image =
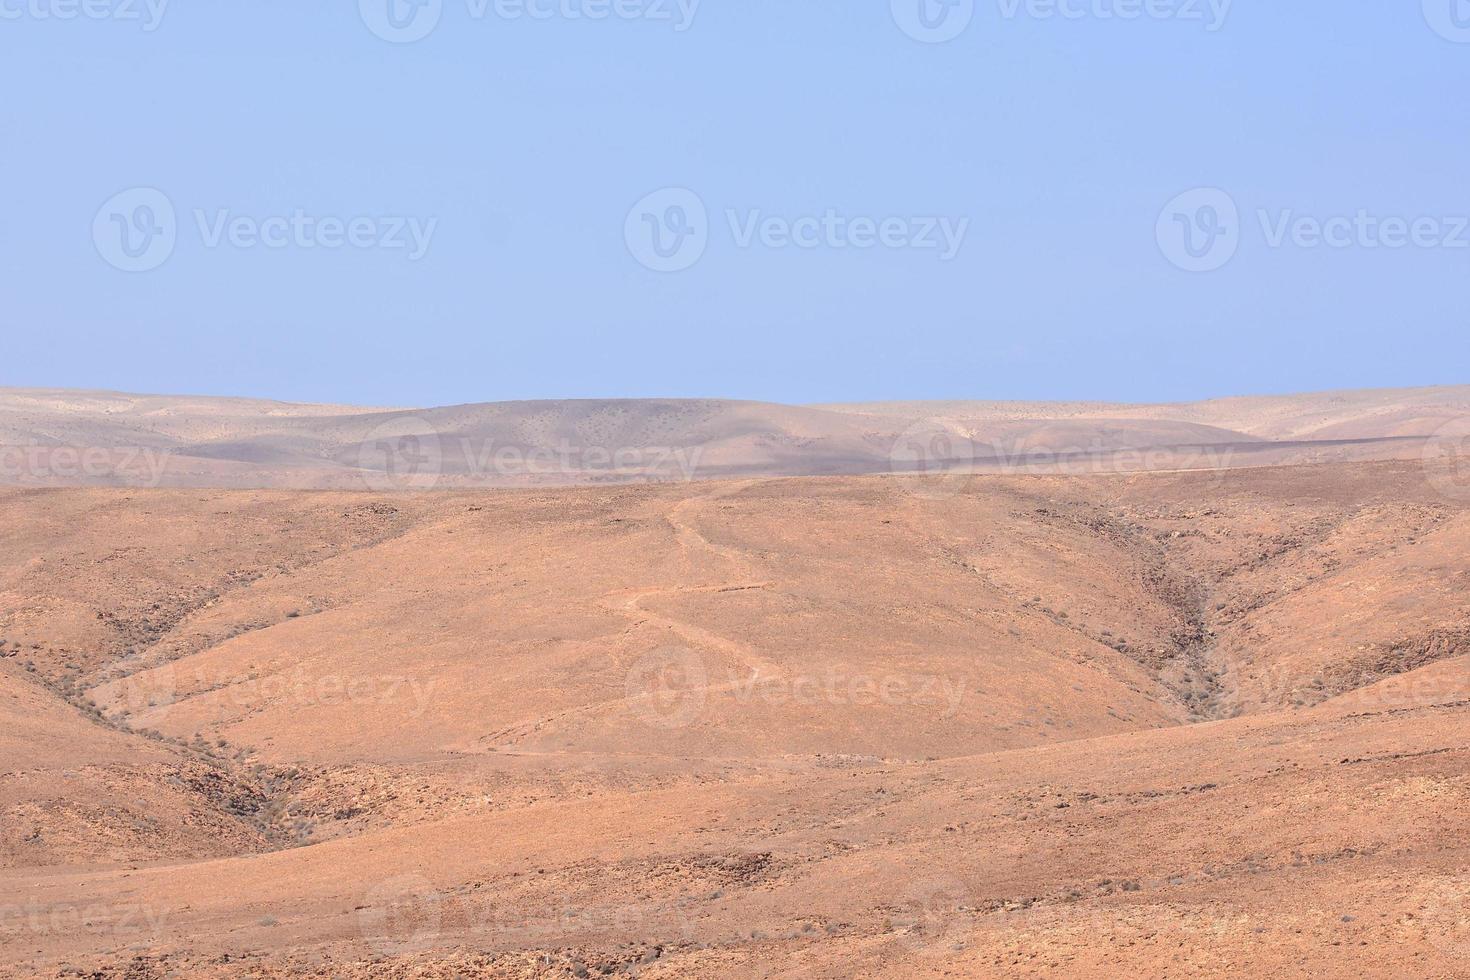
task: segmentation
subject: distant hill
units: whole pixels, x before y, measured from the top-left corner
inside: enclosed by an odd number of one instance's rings
[[[421,409],[299,404],[236,398],[142,395],[57,389],[0,389],[0,484],[43,486],[94,485],[261,488],[411,489],[685,480],[737,476],[844,475],[921,472],[1122,472],[1367,459],[1416,458],[1445,424],[1470,416],[1470,385],[1223,399],[1187,404],[1137,405],[1073,402],[936,401],[806,406],[723,400],[632,399],[499,402]]]

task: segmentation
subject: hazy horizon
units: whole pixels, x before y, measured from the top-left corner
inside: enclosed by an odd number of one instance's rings
[[[642,394],[608,396],[528,397],[457,402],[410,404],[371,404],[360,402],[337,402],[311,398],[289,399],[235,392],[173,391],[146,391],[117,388],[83,388],[65,385],[12,383],[0,384],[0,390],[31,391],[65,391],[149,398],[216,399],[273,402],[306,405],[327,405],[378,410],[408,410],[441,408],[494,403],[645,401],[720,401],[819,409],[826,406],[919,403],[977,402],[1159,406],[1247,398],[1284,398],[1360,392],[1412,390],[1466,387],[1470,382],[1450,382],[1356,387],[1338,387],[1298,391],[1278,390],[1251,392],[1231,392],[1207,395],[1200,398],[1157,401],[1060,397],[1012,399],[979,396],[885,397],[854,399],[774,401],[736,396],[714,396]]]

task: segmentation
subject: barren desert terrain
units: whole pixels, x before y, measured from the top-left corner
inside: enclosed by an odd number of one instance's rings
[[[584,400],[501,402],[433,408],[394,409],[292,404],[247,399],[139,395],[47,389],[0,389],[0,485],[316,489],[389,491],[481,487],[521,487],[776,476],[930,473],[1113,473],[1422,457],[1469,435],[1470,385],[1228,399],[1173,405],[1010,402],[922,402],[803,406],[707,399]]]
[[[581,467],[499,488],[446,464],[363,487],[363,440],[405,413],[38,391],[6,393],[0,443],[36,449],[159,450],[172,478],[27,469],[0,493],[0,975],[23,977],[563,977],[1470,976],[1470,458],[1460,426],[1469,389],[1426,389],[1145,407],[933,403],[796,409],[740,403],[561,403],[554,408],[482,406],[412,413],[446,444],[458,433],[532,449],[566,436],[585,446],[706,449],[698,474]],[[1021,455],[997,467],[969,447],[1000,442]],[[1232,452],[1190,465],[1210,445]]]

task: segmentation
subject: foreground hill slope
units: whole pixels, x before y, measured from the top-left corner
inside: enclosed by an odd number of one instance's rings
[[[1382,463],[1085,477],[964,475],[715,481],[695,484],[401,494],[92,489],[0,490],[0,719],[0,895],[0,961],[14,976],[57,975],[68,963],[113,976],[514,976],[1001,975],[1234,974],[1461,976],[1470,964],[1470,741],[1470,498],[1450,470]]]

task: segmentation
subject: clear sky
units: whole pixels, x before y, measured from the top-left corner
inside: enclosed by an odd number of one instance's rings
[[[1,0],[0,383],[406,405],[544,397],[721,396],[793,402],[930,398],[1189,399],[1223,394],[1470,382],[1470,0],[1065,0],[561,0],[254,0],[238,3],[144,0]]]

